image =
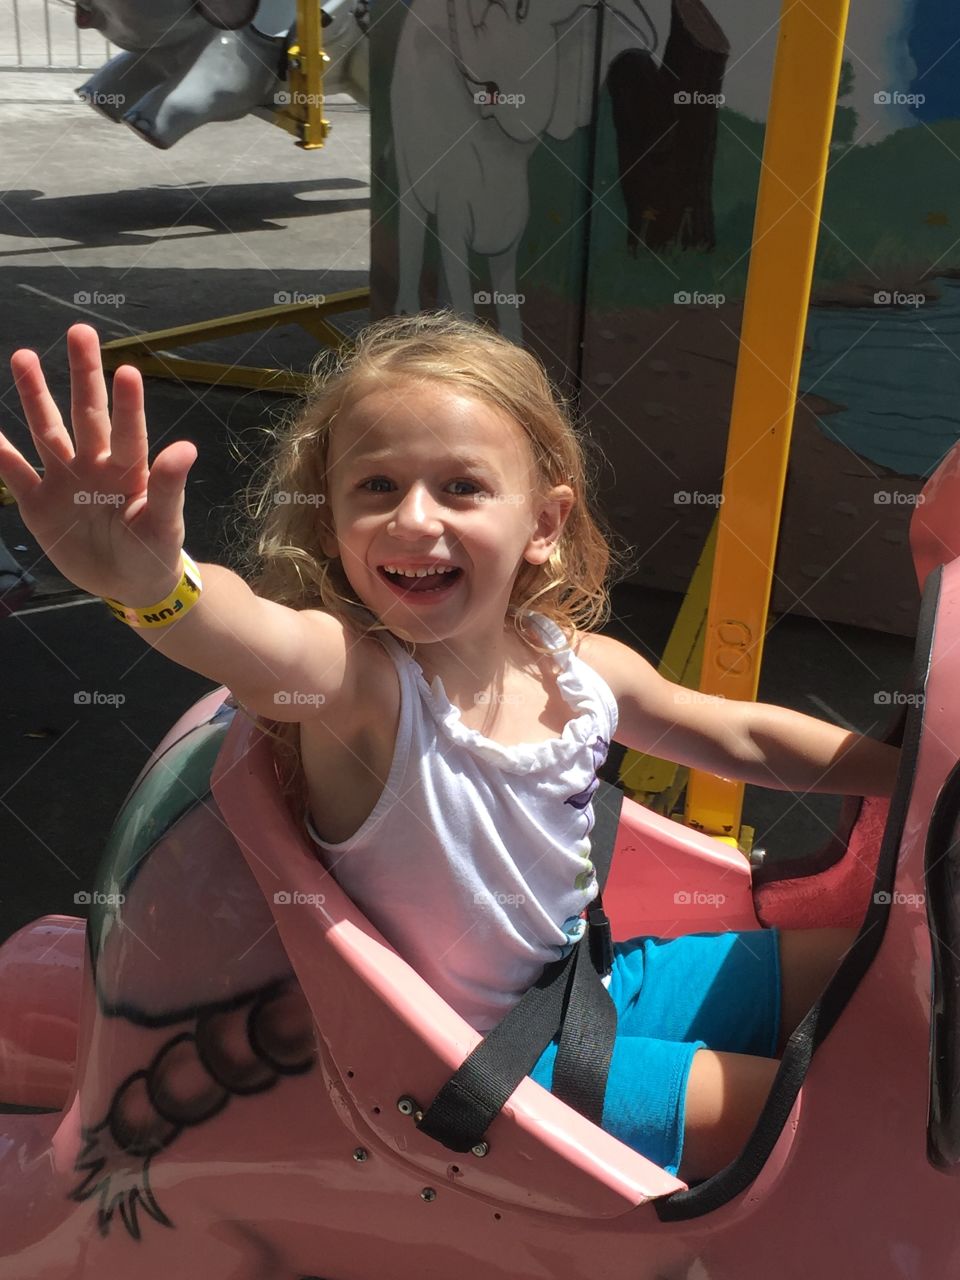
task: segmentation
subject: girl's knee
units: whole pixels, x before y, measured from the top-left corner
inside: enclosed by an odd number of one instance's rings
[[[780,1065],[779,1060],[746,1055],[725,1053],[702,1049],[694,1053],[688,1078],[685,1102],[684,1145],[678,1177],[687,1182],[700,1181],[716,1173],[734,1160],[749,1140],[765,1103]]]

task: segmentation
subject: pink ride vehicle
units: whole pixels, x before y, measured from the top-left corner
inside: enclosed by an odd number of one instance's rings
[[[87,921],[50,915],[19,931],[0,948],[0,1100],[49,1112],[0,1115],[0,1280],[158,1280],[201,1276],[214,1280],[542,1280],[599,1273],[609,1280],[745,1280],[752,1277],[942,1278],[960,1275],[960,773],[960,446],[929,482],[910,531],[924,601],[913,669],[901,693],[902,764],[892,801],[848,802],[847,829],[787,881],[769,865],[753,870],[736,850],[623,799],[605,904],[616,937],[679,931],[672,899],[678,884],[725,897],[728,929],[863,923],[858,940],[789,1043],[763,1115],[737,1161],[689,1189],[526,1078],[470,1152],[451,1151],[419,1128],[419,1116],[480,1039],[387,944],[323,869],[279,794],[269,741],[219,688],[186,712],[154,754],[116,818]],[[684,910],[686,932],[714,931],[715,911]]]

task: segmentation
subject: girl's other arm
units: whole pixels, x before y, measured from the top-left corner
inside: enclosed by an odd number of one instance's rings
[[[716,775],[774,789],[847,795],[888,796],[893,792],[900,754],[896,748],[805,714],[775,705],[725,699],[686,689],[663,678],[650,663],[625,645],[608,637],[590,636],[590,661],[594,661],[617,698],[619,713],[617,739],[627,747]]]
[[[781,790],[864,796],[890,796],[893,792],[900,761],[900,749],[794,710],[770,704],[745,702],[729,702],[730,713],[738,724],[745,758],[740,777],[754,784]]]

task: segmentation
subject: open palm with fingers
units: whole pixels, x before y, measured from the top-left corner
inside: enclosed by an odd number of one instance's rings
[[[4,435],[0,433],[0,475],[17,502],[23,521],[49,559],[63,575],[83,590],[141,608],[162,599],[177,584],[184,535],[183,510],[186,477],[198,454],[193,444],[181,440],[164,448],[149,466],[142,377],[133,366],[121,366],[114,375],[111,415],[96,330],[79,323],[67,331],[71,387],[72,438],[47,387],[39,357],[28,348],[13,352],[11,367],[23,409],[43,470],[43,478]]]

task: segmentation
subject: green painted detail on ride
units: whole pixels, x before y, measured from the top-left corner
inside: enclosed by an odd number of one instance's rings
[[[222,721],[198,726],[168,749],[129,795],[112,827],[96,876],[96,890],[89,905],[88,937],[91,954],[95,960],[107,935],[118,919],[125,895],[146,855],[157,842],[186,812],[209,796],[211,772],[230,721]]]

